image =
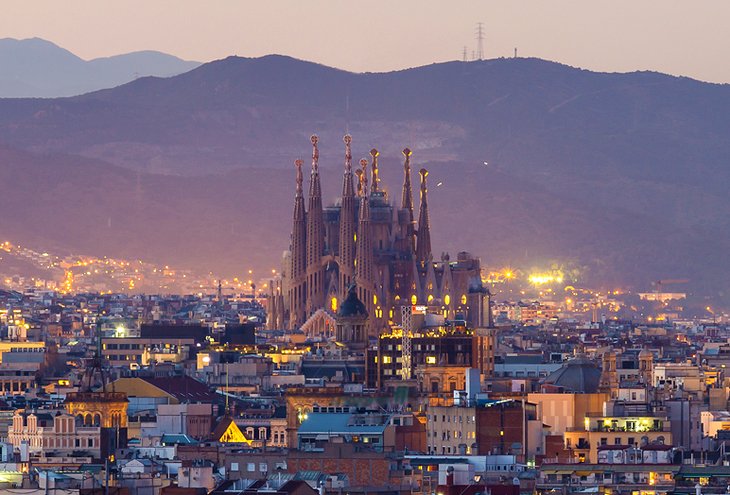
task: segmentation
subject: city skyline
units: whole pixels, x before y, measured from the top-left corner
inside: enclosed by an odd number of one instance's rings
[[[476,27],[480,21],[485,26],[484,58],[515,56],[541,58],[591,70],[608,72],[655,71],[721,83],[730,82],[730,69],[715,62],[726,57],[730,44],[722,22],[730,13],[730,5],[719,1],[704,2],[700,5],[621,1],[603,4],[569,1],[516,3],[508,2],[469,2],[449,10],[437,2],[365,2],[343,8],[328,0],[314,0],[305,4],[281,1],[261,3],[223,1],[213,4],[194,2],[111,2],[102,4],[81,0],[60,3],[43,1],[30,3],[11,0],[4,5],[5,14],[0,21],[0,37],[48,39],[87,60],[140,50],[159,50],[189,60],[205,62],[233,55],[253,57],[276,53],[356,72],[384,72],[462,58],[464,48],[469,59],[477,52]]]

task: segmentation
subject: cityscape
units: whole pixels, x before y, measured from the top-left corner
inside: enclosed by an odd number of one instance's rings
[[[576,68],[541,59],[582,60],[565,46],[527,56],[489,41],[505,32],[483,21],[424,2],[413,6],[414,29],[439,21],[447,34],[457,20],[467,26],[446,62],[436,47],[415,50],[429,65],[397,59],[401,46],[376,35],[371,50],[390,53],[376,65],[358,43],[324,44],[307,61],[269,53],[281,47],[262,33],[243,58],[230,54],[235,19],[273,29],[285,5],[223,3],[205,8],[185,0],[176,13],[132,8],[112,1],[120,25],[148,26],[147,48],[98,41],[126,54],[96,52],[67,28],[57,33],[28,6],[13,6],[18,28],[0,27],[0,120],[0,230],[0,495],[730,495],[730,309],[727,174],[730,75],[681,64],[660,74],[636,53],[636,67],[615,66],[600,42],[606,32],[585,33],[606,67]],[[62,17],[84,13],[79,29],[97,41],[105,38],[95,30],[108,13],[74,1],[66,12],[50,2],[44,7]],[[218,34],[198,26],[193,46],[169,24],[181,15],[216,21]],[[321,11],[301,12],[302,20],[343,20],[328,0],[315,0]],[[577,22],[562,0],[545,17],[569,30]],[[174,55],[150,50],[172,35],[180,46]],[[37,36],[55,32],[85,58]],[[494,4],[475,11],[510,18],[511,8]],[[341,70],[324,64],[342,51],[349,55]],[[561,34],[536,30],[548,49]],[[384,34],[388,27],[399,11],[382,9]],[[298,41],[288,41],[289,53],[298,54]],[[360,14],[378,10],[364,2]],[[340,29],[322,23],[331,37]]]

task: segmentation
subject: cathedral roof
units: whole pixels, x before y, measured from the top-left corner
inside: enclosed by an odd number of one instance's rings
[[[578,357],[569,361],[545,378],[544,383],[563,388],[566,392],[579,393],[593,393],[597,392],[601,375],[601,371],[594,362],[585,357]]]
[[[351,317],[358,316],[367,317],[368,313],[364,304],[357,296],[355,284],[352,284],[349,289],[346,299],[341,304],[337,313],[337,316],[342,317]]]

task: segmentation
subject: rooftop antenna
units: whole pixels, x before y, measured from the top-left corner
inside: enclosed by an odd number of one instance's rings
[[[484,34],[483,23],[478,21],[476,32],[477,47],[476,58],[478,60],[483,60],[484,52],[483,48]]]

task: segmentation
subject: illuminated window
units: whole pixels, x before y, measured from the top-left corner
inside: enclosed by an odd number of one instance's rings
[[[429,364],[436,364],[436,357],[434,356],[427,356],[426,359],[426,363]]]
[[[382,359],[382,363],[385,364],[390,364],[392,363],[392,359],[391,356],[383,356]]]
[[[355,242],[357,241],[357,234],[355,233],[353,237]]]
[[[444,297],[444,303],[445,305],[449,305],[450,303],[450,295],[448,294],[447,293]]]
[[[374,305],[377,304],[378,298],[377,300],[377,295],[375,294],[373,294],[373,303]]]
[[[417,297],[415,294],[411,296],[411,303],[412,305],[416,305],[417,303]]]
[[[336,297],[332,297],[331,302],[331,309],[333,312],[337,312],[338,302]]]
[[[467,297],[464,293],[461,297],[461,304],[466,304],[467,302]]]
[[[429,303],[433,301],[434,298],[432,294],[429,294],[428,298],[427,299]]]

